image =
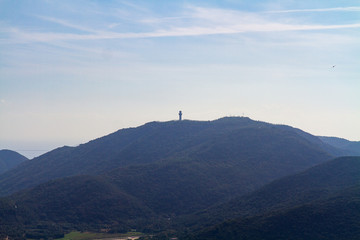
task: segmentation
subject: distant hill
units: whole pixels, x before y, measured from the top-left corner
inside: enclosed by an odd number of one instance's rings
[[[343,157],[317,166],[297,175],[286,177],[267,185],[255,192],[243,197],[209,210],[191,219],[193,222],[212,217],[214,223],[223,219],[223,223],[210,227],[210,221],[204,222],[205,227],[196,236],[184,238],[196,239],[288,239],[360,239],[360,233],[360,157]]]
[[[211,162],[233,161],[231,163],[243,164],[243,172],[247,172],[246,168],[254,173],[262,172],[260,178],[256,178],[255,183],[250,182],[249,190],[275,178],[302,170],[313,165],[329,159],[336,155],[342,155],[341,151],[322,142],[316,137],[294,128],[254,121],[248,118],[233,117],[235,118],[224,118],[213,121],[186,121],[152,122],[136,128],[123,129],[104,137],[89,142],[76,147],[62,147],[47,153],[28,162],[0,176],[0,195],[4,195],[54,179],[82,174],[98,175],[119,167],[152,163],[160,161],[185,160],[199,160]]]
[[[28,160],[26,157],[14,151],[3,149],[5,150],[0,150],[0,174],[5,172],[15,167],[21,163]]]
[[[325,143],[339,149],[345,150],[348,153],[345,155],[353,155],[360,156],[360,141],[350,141],[345,139],[334,137],[327,137],[321,136],[320,139]]]

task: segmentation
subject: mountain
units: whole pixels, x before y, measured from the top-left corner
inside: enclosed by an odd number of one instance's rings
[[[323,152],[312,148],[311,144],[291,132],[268,125],[260,128],[247,127],[236,129],[231,128],[223,134],[219,134],[214,138],[176,154],[171,159],[167,159],[153,163],[128,166],[119,168],[98,176],[117,187],[119,191],[126,193],[140,200],[158,214],[182,214],[192,212],[233,197],[247,193],[277,178],[326,160],[329,156]],[[65,187],[77,189],[81,184],[77,182],[79,178],[75,177],[67,181],[56,181],[57,189],[61,189]],[[49,185],[39,185],[44,192],[51,192],[55,195],[59,193],[47,189]],[[30,190],[26,192],[30,199],[38,194]],[[62,199],[62,196],[58,196],[53,199]],[[74,183],[69,186],[62,186],[70,183]],[[42,202],[37,199],[35,202]]]
[[[135,129],[126,129],[74,148],[64,147],[53,151],[33,160],[32,164],[25,164],[1,176],[2,190],[13,191],[24,185],[28,188],[2,199],[4,207],[3,211],[13,213],[0,216],[0,220],[7,223],[10,229],[21,237],[24,233],[30,236],[55,237],[49,233],[40,234],[42,229],[55,228],[54,232],[58,233],[67,229],[97,230],[105,228],[115,232],[133,228],[154,232],[170,228],[182,216],[197,212],[237,197],[245,195],[278,178],[298,172],[333,158],[324,148],[337,150],[322,143],[318,138],[294,128],[253,121],[247,118],[225,118],[209,122],[184,121],[180,122],[150,123]],[[76,174],[63,178],[47,181],[47,179]]]
[[[247,192],[276,178],[297,172],[341,154],[337,149],[325,144],[316,137],[294,128],[254,121],[248,118],[235,117],[233,118],[224,118],[213,121],[186,121],[152,122],[136,128],[123,129],[104,137],[89,142],[76,147],[65,147],[59,148],[27,162],[12,170],[0,175],[0,194],[5,195],[46,182],[53,179],[84,174],[89,175],[99,175],[120,167],[149,164],[158,162],[187,161],[195,161],[214,166],[218,164],[223,165],[222,172],[219,177],[229,174],[240,176],[244,187],[243,192]],[[231,181],[226,184],[231,186]]]
[[[360,162],[360,157],[343,157],[325,163],[298,174],[277,180],[246,196],[236,199],[217,207],[210,209],[195,216],[192,222],[204,220],[213,218],[213,227],[208,221],[202,222],[203,227],[196,236],[186,238],[197,239],[323,239],[359,239],[360,235]],[[223,223],[217,224],[222,219]]]
[[[24,156],[14,151],[3,149],[5,150],[0,150],[0,174],[5,172],[15,167],[21,163],[27,161],[28,159]]]
[[[347,152],[347,155],[353,155],[360,156],[360,141],[350,141],[345,139],[334,137],[326,137],[322,136],[318,138],[323,141],[325,143],[334,147],[338,149],[341,149]]]

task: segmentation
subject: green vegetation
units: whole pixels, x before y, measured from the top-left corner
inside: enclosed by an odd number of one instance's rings
[[[56,240],[72,240],[89,239],[93,239],[95,234],[93,233],[84,233],[77,231],[76,231],[66,234],[63,238],[59,238]]]
[[[65,235],[63,238],[59,238],[55,240],[88,240],[114,238],[122,238],[126,239],[129,237],[141,237],[143,234],[139,232],[130,232],[122,234],[115,234],[103,233],[83,232],[75,231]]]
[[[360,157],[343,157],[332,160],[309,169],[303,172],[276,180],[269,184],[247,195],[235,198],[228,202],[207,209],[197,213],[196,215],[191,215],[185,218],[180,221],[186,222],[187,226],[191,226],[194,228],[200,228],[205,225],[213,225],[229,219],[235,218],[240,216],[245,217],[261,214],[268,212],[296,206],[313,201],[326,198],[348,187],[360,183]]]
[[[360,238],[360,190],[359,186],[336,196],[325,199],[278,211],[268,213],[264,215],[254,217],[231,220],[205,230],[193,237],[188,236],[186,239],[229,239],[240,240],[244,239],[265,240],[309,239],[311,240],[324,239],[355,240]]]
[[[360,157],[344,157],[326,163],[299,174],[276,181],[249,195],[208,211],[206,215],[202,214],[202,218],[197,217],[196,221],[200,221],[206,217],[214,220],[218,218],[218,224],[213,222],[209,227],[205,228],[198,225],[199,233],[187,235],[184,239],[277,239],[281,240],[290,239],[360,239]],[[233,220],[221,221],[221,217],[226,217]],[[210,223],[202,222],[203,227]],[[230,208],[234,211],[230,214]]]

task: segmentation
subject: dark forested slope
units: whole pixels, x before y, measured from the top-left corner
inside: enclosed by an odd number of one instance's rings
[[[109,224],[115,221],[120,222],[123,220],[150,218],[152,211],[135,198],[121,191],[115,186],[105,179],[101,177],[93,176],[77,176],[59,180],[55,180],[38,186],[30,190],[23,191],[13,195],[9,198],[16,202],[17,207],[25,207],[31,210],[35,216],[34,221],[48,221],[60,223],[70,223],[74,224],[81,223],[85,223],[89,224],[94,223]]]
[[[153,223],[160,223],[169,218],[198,211],[236,196],[250,192],[274,178],[294,170],[292,165],[297,165],[301,168],[313,163],[307,159],[318,155],[312,155],[309,148],[307,154],[302,153],[303,148],[298,149],[298,142],[292,144],[292,138],[276,137],[270,128],[273,141],[264,141],[256,145],[269,151],[281,146],[273,143],[279,142],[291,152],[286,155],[282,150],[280,155],[274,155],[264,159],[266,153],[259,151],[247,160],[249,146],[255,144],[249,134],[243,134],[248,128],[225,135],[225,140],[222,136],[215,142],[203,145],[195,151],[190,151],[186,154],[192,154],[191,158],[184,154],[182,158],[162,161],[155,163],[119,168],[98,176],[82,176],[70,177],[42,184],[32,189],[23,191],[11,196],[12,201],[18,206],[17,215],[31,223],[50,222],[58,224],[70,224],[76,226],[83,225],[88,226],[94,224],[109,224],[112,228],[120,225],[124,228],[134,225],[138,227],[155,229],[151,222],[145,220],[154,219]],[[222,148],[221,142],[226,146],[231,146],[227,152],[228,158],[219,159],[211,153],[216,146]],[[232,133],[236,139],[238,134],[248,136],[246,141],[237,143],[240,147],[233,146]],[[256,129],[253,139],[270,137],[265,131]],[[20,212],[21,208],[29,211]],[[236,151],[230,149],[246,149]],[[283,159],[284,153],[287,158]],[[226,154],[221,152],[220,156]]]
[[[331,159],[337,150],[321,142],[318,138],[294,128],[253,121],[247,118],[225,118],[209,122],[181,121],[160,123],[154,122],[132,129],[125,129],[77,147],[62,147],[26,163],[0,176],[0,189],[4,195],[20,189],[27,189],[2,199],[3,213],[0,220],[7,223],[8,231],[15,231],[20,234],[35,225],[35,233],[38,234],[36,226],[51,226],[62,229],[80,228],[85,229],[101,227],[105,224],[107,229],[128,229],[132,227],[144,230],[155,231],[173,228],[180,216],[193,213],[251,192],[274,180],[287,175],[296,173]],[[245,204],[248,210],[266,208],[268,203],[264,203],[252,208]],[[271,200],[274,196],[266,195],[260,198]],[[57,177],[61,179],[46,182]],[[192,225],[189,220],[185,225]]]
[[[323,152],[319,151],[310,144],[293,133],[280,131],[276,128],[248,128],[233,130],[226,134],[217,136],[176,155],[171,160],[166,160],[150,165],[133,166],[128,168],[122,168],[108,173],[107,176],[111,177],[121,189],[139,198],[147,200],[150,205],[158,211],[181,213],[192,211],[250,192],[277,178],[300,171],[328,159],[328,155]]]
[[[3,149],[5,150],[0,150],[0,174],[5,172],[15,167],[21,163],[28,160],[26,157],[14,151]]]
[[[325,143],[332,146],[342,150],[346,151],[346,155],[353,155],[360,156],[360,141],[350,141],[345,139],[334,137],[326,137],[322,136],[318,138],[320,139]]]
[[[102,177],[96,176],[76,176],[48,182],[40,185],[32,189],[19,192],[9,197],[0,199],[0,237],[9,236],[14,239],[22,239],[25,233],[26,238],[49,238],[59,234],[63,234],[65,230],[87,230],[98,231],[109,226],[116,231],[127,231],[138,226],[147,226],[154,222],[154,212],[146,206],[139,200],[121,191],[115,186]]]
[[[57,178],[82,174],[101,174],[114,168],[142,164],[147,164],[159,161],[186,160],[196,160],[204,162],[230,162],[234,164],[243,165],[244,173],[246,168],[260,172],[264,179],[268,180],[298,171],[331,158],[336,153],[336,149],[322,143],[318,138],[303,132],[297,129],[255,121],[248,118],[225,118],[213,121],[188,121],[152,122],[136,128],[124,129],[104,137],[89,142],[76,147],[63,147],[52,151],[30,161],[0,176],[0,194],[4,195]]]
[[[187,225],[191,222],[206,220],[197,226],[198,230],[202,226],[208,226],[206,230],[202,230],[194,239],[358,239],[360,235],[360,157],[343,157],[317,166],[297,175],[286,177],[270,184],[247,196],[232,201],[219,207],[208,210],[192,218],[187,218],[188,222],[184,221]],[[215,224],[213,227],[209,227],[211,221]],[[224,223],[216,225],[222,219]],[[234,219],[225,221],[224,219]]]
[[[264,127],[247,127],[220,134],[200,144],[187,149],[180,154],[175,154],[173,158],[146,164],[122,167],[97,176],[80,176],[70,177],[42,184],[34,188],[12,195],[11,199],[18,208],[12,211],[16,211],[17,219],[26,219],[18,224],[48,222],[62,225],[81,226],[87,226],[108,224],[110,228],[137,226],[142,228],[157,229],[153,224],[159,224],[158,229],[164,230],[164,219],[172,219],[168,224],[174,222],[179,216],[195,212],[251,191],[280,176],[303,169],[314,164],[325,160],[329,156],[312,148],[310,143],[298,137],[295,133],[277,129],[269,125]],[[266,195],[260,198],[270,200],[278,196]],[[230,212],[234,212],[240,206],[231,206]],[[259,209],[269,206],[259,204],[254,209]],[[254,208],[245,204],[246,209],[250,210]],[[250,198],[251,205],[254,200]],[[341,173],[341,168],[336,167]]]
[[[290,239],[301,240],[316,240],[320,239],[329,240],[335,239],[340,240],[356,240],[360,238],[360,186],[356,186],[331,197],[286,209],[279,211],[275,211],[264,215],[227,221],[219,225],[210,228],[193,237],[187,236],[183,239],[211,240],[209,239],[245,240],[249,239],[254,240],[286,240]]]

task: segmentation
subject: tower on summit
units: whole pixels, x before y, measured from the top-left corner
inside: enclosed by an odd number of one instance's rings
[[[182,111],[180,109],[179,114],[179,121],[183,120],[182,119]]]

